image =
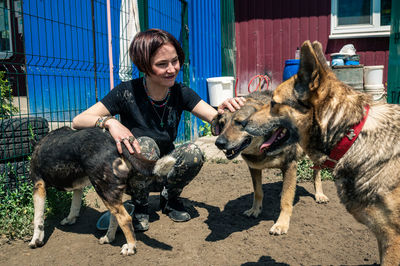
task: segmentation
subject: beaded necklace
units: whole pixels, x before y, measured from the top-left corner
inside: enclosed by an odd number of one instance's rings
[[[152,99],[149,94],[145,78],[143,78],[143,85],[145,89],[147,96],[152,105],[159,108],[163,107],[168,103],[170,96],[171,92],[171,88],[168,88],[168,92],[166,96],[164,98],[157,102],[164,102],[161,104],[157,104],[155,100]]]
[[[163,118],[165,113],[166,108],[167,110],[166,106],[169,100],[171,92],[171,90],[172,89],[168,88],[168,92],[166,96],[161,100],[162,104],[158,104],[150,97],[147,86],[145,76],[143,79],[143,85],[148,98],[153,108],[153,109],[157,116],[160,120],[160,125],[162,129],[164,126]],[[163,108],[162,116],[159,115],[155,107],[162,108]]]

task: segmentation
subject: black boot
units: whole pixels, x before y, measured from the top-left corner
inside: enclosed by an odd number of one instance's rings
[[[132,221],[135,231],[147,231],[149,228],[149,218],[148,207],[148,203],[144,204],[146,205],[141,205],[137,203],[136,202],[134,212],[132,216]]]
[[[176,197],[177,198],[168,199],[168,195],[166,190],[165,187],[160,196],[160,207],[163,213],[169,216],[171,220],[175,221],[176,222],[185,222],[191,219],[190,215],[186,210],[180,198]]]

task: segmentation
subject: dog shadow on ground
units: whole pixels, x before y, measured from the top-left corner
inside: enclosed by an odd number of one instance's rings
[[[46,227],[45,242],[46,243],[48,239],[56,228],[62,231],[67,232],[71,232],[79,234],[90,234],[94,235],[98,240],[105,235],[107,231],[101,231],[96,228],[97,221],[101,216],[105,212],[100,212],[97,210],[87,206],[82,208],[81,211],[80,216],[75,224],[71,225],[61,225],[60,222],[63,218],[60,217],[56,219],[51,220]],[[165,243],[161,242],[156,239],[150,237],[143,232],[135,232],[135,234],[137,241],[141,242],[150,247],[157,249],[168,250],[172,250],[172,246]],[[126,243],[126,238],[119,228],[115,236],[115,240],[110,245],[117,246],[121,246]],[[150,218],[150,222],[159,219],[158,213],[151,212]]]
[[[249,262],[241,264],[243,266],[249,266],[266,265],[283,266],[289,266],[289,264],[276,262],[276,261],[269,256],[261,256],[259,260],[256,262]]]
[[[280,212],[280,195],[282,187],[282,181],[273,183],[263,184],[262,188],[264,193],[263,204],[263,209],[260,215],[256,218],[248,217],[243,214],[244,211],[251,208],[253,200],[253,193],[251,193],[230,201],[226,204],[223,211],[220,211],[220,208],[199,202],[193,202],[194,206],[207,209],[209,214],[207,220],[205,221],[211,231],[211,233],[206,237],[206,241],[210,241],[213,242],[225,239],[233,233],[243,231],[257,225],[262,221],[275,221],[278,219]],[[301,186],[297,186],[295,197],[293,204],[294,205],[299,201],[299,197],[307,196],[314,197],[314,195],[310,193]]]

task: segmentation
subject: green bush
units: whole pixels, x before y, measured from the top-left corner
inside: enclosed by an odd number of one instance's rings
[[[307,158],[304,158],[298,162],[297,171],[297,179],[301,181],[312,181],[313,177],[313,170],[310,168],[314,165],[313,164],[311,160]],[[324,180],[333,180],[333,177],[331,171],[324,168],[321,172],[321,179]]]
[[[23,239],[27,237],[31,237],[33,232],[33,227],[32,223],[34,215],[34,210],[32,194],[33,192],[33,185],[31,182],[27,182],[22,178],[16,182],[16,188],[12,189],[7,186],[8,181],[6,176],[2,173],[0,177],[0,235],[9,239]],[[67,192],[59,191],[54,188],[48,188],[46,201],[45,216],[47,220],[63,217],[68,214],[71,202],[72,192]]]
[[[5,72],[0,71],[0,90],[1,94],[0,99],[0,119],[4,118],[8,118],[12,116],[14,113],[18,112],[18,108],[13,106],[13,99],[12,90],[11,86],[8,81],[5,77]]]
[[[32,198],[32,191],[33,187],[31,182],[21,181],[17,181],[16,189],[10,189],[7,185],[7,179],[5,174],[0,174],[0,181],[0,235],[2,235],[9,239],[20,239],[33,234],[33,229],[31,225],[33,218],[34,210]]]

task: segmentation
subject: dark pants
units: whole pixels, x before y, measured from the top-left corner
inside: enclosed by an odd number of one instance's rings
[[[179,197],[184,187],[190,183],[199,172],[204,162],[204,156],[198,146],[192,143],[186,143],[176,148],[169,154],[176,159],[176,163],[173,172],[170,176],[162,178],[152,177],[147,177],[137,173],[130,177],[127,194],[131,195],[133,201],[142,205],[148,204],[149,192],[162,192],[164,187],[168,190],[168,199]],[[141,148],[141,152],[147,159],[155,160],[159,158],[160,154],[159,148],[154,140],[148,137],[139,137],[138,140]]]

